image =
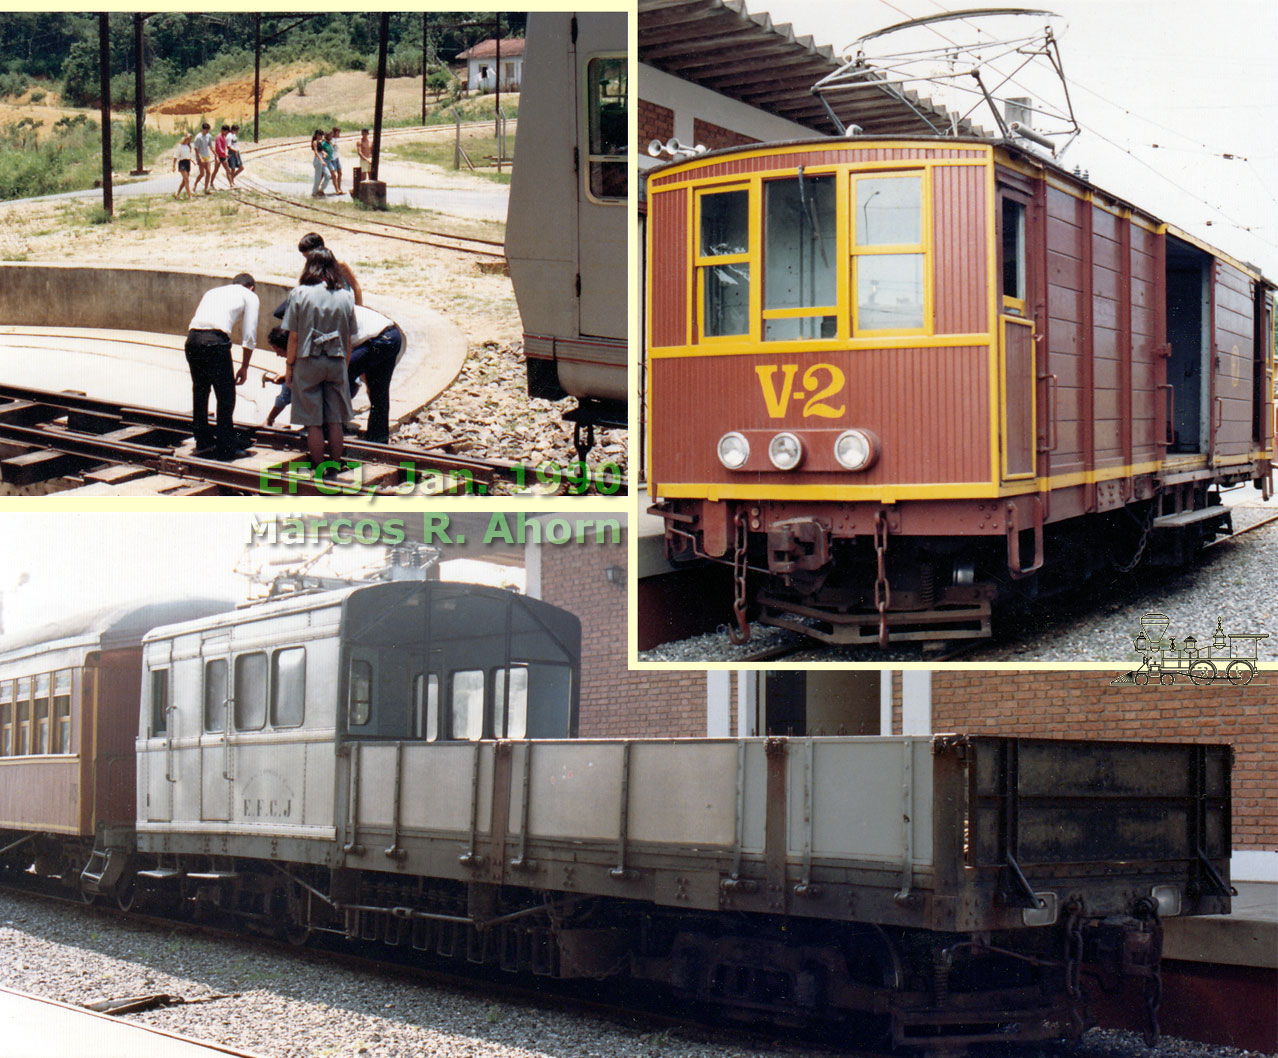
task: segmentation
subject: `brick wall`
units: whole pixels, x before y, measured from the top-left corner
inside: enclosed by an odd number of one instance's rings
[[[654,138],[665,142],[674,135],[674,110],[640,99],[639,104],[638,125],[639,139],[642,149],[646,151],[648,143]]]
[[[694,145],[703,145],[711,150],[746,145],[760,142],[759,140],[694,117]]]
[[[1222,742],[1235,746],[1233,840],[1235,848],[1278,849],[1278,756],[1271,747],[1278,730],[1278,677],[1261,673],[1246,687],[1219,686],[1197,687],[1187,683],[1164,686],[1110,686],[1111,673],[1095,671],[1024,673],[997,671],[935,671],[932,678],[933,730],[1053,737]]]
[[[582,671],[579,706],[579,736],[585,738],[614,737],[700,737],[706,734],[706,681],[702,672],[630,672],[627,665],[627,594],[623,584],[608,583],[604,570],[613,565],[627,570],[627,547],[624,536],[619,544],[591,544],[579,546],[542,546],[541,551],[542,599],[576,614],[582,624]]]

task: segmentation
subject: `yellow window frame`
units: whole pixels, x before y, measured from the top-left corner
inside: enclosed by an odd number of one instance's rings
[[[848,218],[848,252],[851,276],[848,281],[848,295],[852,337],[934,336],[934,322],[932,267],[932,208],[931,167],[926,165],[911,168],[904,165],[900,170],[851,172],[846,197]],[[858,270],[861,257],[892,255],[922,255],[923,324],[922,328],[861,328],[859,319]],[[878,244],[863,246],[857,244],[856,217],[857,183],[869,179],[918,179],[920,184],[920,242],[913,244]]]
[[[804,306],[792,308],[770,309],[762,307],[763,291],[760,286],[760,321],[758,339],[765,349],[783,348],[800,343],[804,349],[818,343],[842,342],[847,340],[846,314],[841,309],[848,296],[847,269],[836,265],[847,255],[847,167],[821,167],[810,170],[804,167],[804,178],[833,177],[835,190],[835,240],[833,252],[836,263],[835,286],[836,304],[822,306]],[[765,340],[763,322],[779,319],[814,318],[832,316],[836,319],[836,334],[829,338],[808,338]],[[767,251],[764,243],[766,184],[797,180],[797,173],[792,171],[761,177],[759,181],[762,193],[759,198],[757,224],[760,241],[760,281],[762,285],[763,254]]]
[[[699,344],[725,344],[759,340],[759,314],[761,299],[759,280],[761,235],[754,221],[758,180],[716,184],[697,189],[694,198],[692,235],[694,251],[696,336]],[[742,262],[748,266],[749,280],[747,304],[747,329],[743,332],[719,335],[707,335],[705,328],[705,276],[708,268]],[[728,193],[746,193],[747,252],[722,255],[703,255],[702,250],[702,208],[704,200],[709,196]]]

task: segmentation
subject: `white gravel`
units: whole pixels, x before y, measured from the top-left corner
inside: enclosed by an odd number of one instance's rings
[[[621,1055],[654,1058],[802,1058],[806,1054],[829,1054],[829,1050],[805,1050],[779,1039],[760,1050],[703,1036],[617,1023],[470,992],[396,980],[393,967],[382,973],[325,965],[299,953],[264,947],[251,939],[232,943],[109,916],[76,905],[54,904],[21,895],[0,892],[0,981],[9,988],[77,1004],[158,993],[183,997],[189,1003],[128,1016],[128,1020],[276,1058],[367,1055],[371,1058],[486,1058],[614,1058]],[[1151,1052],[1133,1034],[1091,1031],[1076,1045],[1008,1050],[999,1054],[1062,1058],[1244,1058],[1253,1053],[1168,1039]],[[227,998],[193,1002],[223,993]]]
[[[471,454],[521,463],[528,468],[528,484],[538,483],[537,468],[552,462],[562,469],[578,458],[573,443],[573,425],[562,421],[562,414],[577,406],[574,399],[555,401],[529,398],[526,387],[526,372],[521,343],[507,344],[490,341],[471,344],[466,362],[458,379],[414,419],[392,431],[391,443],[424,446],[455,440],[459,454]],[[586,459],[592,471],[609,462],[615,465],[624,486],[627,463],[626,430],[596,430],[596,444]]]
[[[1179,641],[1191,633],[1201,642],[1210,638],[1219,616],[1226,632],[1269,632],[1271,638],[1260,643],[1259,666],[1273,665],[1278,652],[1278,525],[1277,521],[1232,540],[1222,540],[1205,551],[1198,563],[1181,570],[1142,569],[1130,577],[1096,578],[1080,596],[1045,602],[1037,608],[1024,632],[1005,641],[991,643],[960,655],[963,662],[1114,661],[1116,665],[1139,661],[1132,644],[1142,616],[1151,610],[1167,614],[1171,620],[1169,631]],[[640,661],[690,662],[733,661],[772,645],[801,641],[797,634],[752,623],[752,637],[746,645],[734,648],[726,634],[726,625],[720,632],[664,644],[639,654]],[[813,639],[807,647],[785,656],[784,661],[926,662],[932,657],[920,646],[906,643],[883,651],[875,646],[825,647]],[[1254,489],[1232,509],[1235,531],[1278,513],[1276,501],[1263,505]]]

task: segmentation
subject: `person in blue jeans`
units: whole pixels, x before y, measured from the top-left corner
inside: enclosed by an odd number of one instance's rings
[[[283,373],[275,374],[266,372],[262,381],[279,383],[280,391],[265,421],[266,426],[272,426],[279,415],[292,401],[291,389]],[[270,330],[268,337],[268,344],[279,357],[287,357],[288,332],[278,325]]]
[[[356,328],[348,370],[351,398],[358,392],[359,380],[362,376],[368,387],[370,406],[366,439],[376,443],[387,443],[389,439],[389,394],[391,377],[404,345],[403,334],[392,319],[361,304],[355,307]]]

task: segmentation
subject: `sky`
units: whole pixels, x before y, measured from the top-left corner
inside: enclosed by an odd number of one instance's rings
[[[139,599],[198,594],[240,602],[250,597],[250,579],[242,571],[260,570],[268,576],[283,567],[268,565],[273,558],[297,560],[297,548],[250,549],[252,513],[8,513],[0,519],[0,616],[5,634],[16,634],[64,617]],[[440,565],[443,579],[524,587],[524,571],[471,560],[451,560]],[[318,572],[341,574],[380,559],[383,548],[353,545],[335,549]],[[261,585],[252,595],[262,595]]]
[[[1040,5],[980,1],[951,3],[944,0],[746,0],[751,13],[769,12],[775,23],[793,22],[795,32],[836,48],[836,55],[861,35],[912,18],[978,7],[1040,6],[1062,17],[998,18],[990,30],[1028,33],[1050,23],[1058,40],[1076,116],[1085,130],[1064,155],[1063,165],[1086,169],[1094,183],[1238,258],[1258,265],[1272,279],[1278,280],[1278,67],[1274,52],[1278,34],[1278,5],[1269,0],[1222,0],[1210,5],[1194,0],[1046,0]],[[888,36],[866,44],[867,58],[900,48]],[[962,23],[935,26],[940,33],[955,33]],[[916,90],[935,99],[939,92],[925,83]],[[998,63],[1010,73],[1011,61]],[[976,116],[988,129],[989,118]]]

